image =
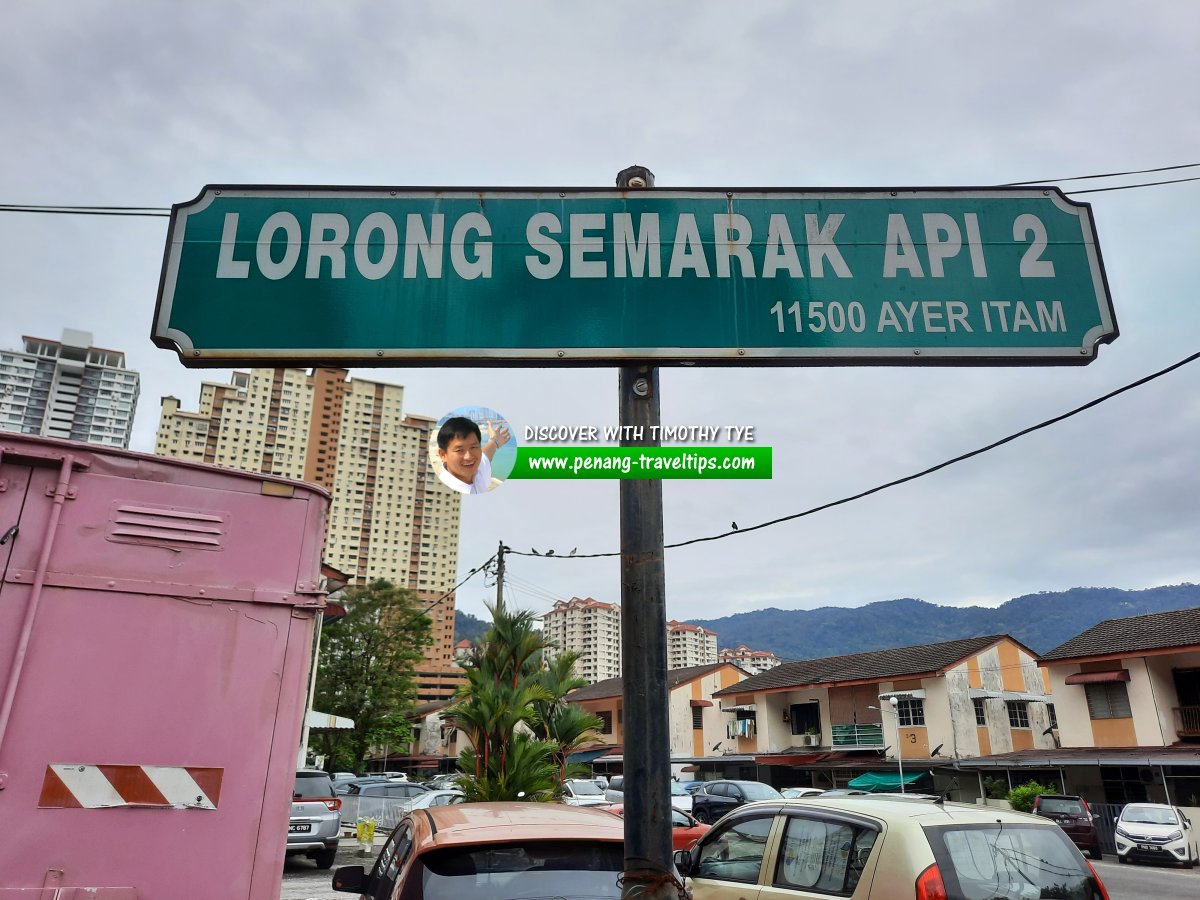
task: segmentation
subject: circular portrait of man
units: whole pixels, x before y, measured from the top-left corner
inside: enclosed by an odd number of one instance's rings
[[[516,461],[517,447],[507,420],[493,409],[481,406],[464,406],[455,409],[438,419],[434,440],[429,443],[431,460],[442,483],[461,494],[485,494],[501,484],[511,471]]]

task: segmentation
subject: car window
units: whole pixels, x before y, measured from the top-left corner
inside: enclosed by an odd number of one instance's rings
[[[1066,815],[1083,815],[1083,810],[1080,801],[1074,799],[1042,797],[1038,804],[1038,810],[1044,813]]]
[[[1176,825],[1178,821],[1173,810],[1166,807],[1158,807],[1129,805],[1124,808],[1120,815],[1120,819],[1124,822],[1142,824]]]
[[[725,827],[701,844],[699,857],[694,877],[746,883],[757,883],[774,815],[770,814],[737,820]]]
[[[594,782],[586,781],[567,781],[566,785],[570,792],[574,796],[603,796],[603,791]]]
[[[334,796],[332,784],[328,776],[322,773],[314,775],[300,773],[296,775],[293,799],[317,799],[330,798]]]
[[[685,814],[679,810],[672,808],[671,812],[672,818],[672,827],[692,827],[692,820]]]
[[[747,801],[752,801],[776,799],[781,799],[782,795],[774,788],[768,785],[754,782],[740,785],[743,794]]]
[[[726,783],[718,782],[707,786],[704,792],[712,796],[725,797],[732,796],[729,787]]]
[[[773,883],[778,887],[826,893],[851,894],[856,887],[878,836],[877,831],[862,825],[790,815],[787,819]]]
[[[597,841],[565,840],[446,848],[425,853],[421,858],[423,900],[494,900],[500,898],[586,897],[590,900],[617,900],[621,895],[618,879],[624,868],[623,843],[616,841]]]
[[[927,827],[926,831],[950,900],[1021,900],[1028,897],[1053,897],[1065,900],[1090,900],[1099,895],[1094,875],[1063,831],[1053,824],[1041,827],[1002,822],[993,824]]]
[[[391,896],[398,874],[403,867],[412,847],[412,828],[406,823],[398,827],[390,836],[381,850],[370,877],[368,887],[371,891],[370,897],[374,900],[386,900]]]

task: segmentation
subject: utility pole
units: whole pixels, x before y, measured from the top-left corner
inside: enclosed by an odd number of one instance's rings
[[[672,857],[670,776],[669,699],[666,676],[667,658],[663,516],[661,480],[623,479],[620,483],[620,513],[623,699],[624,708],[623,770],[626,781],[624,828],[625,864],[621,897],[627,900],[675,900],[681,896]],[[621,365],[619,379],[619,421],[623,434],[642,434],[643,439],[622,439],[621,446],[658,446],[657,434],[661,423],[658,370],[654,365]],[[632,190],[653,188],[654,176],[647,168],[635,165],[617,174],[617,187]]]
[[[503,594],[505,563],[505,554],[508,548],[500,540],[497,556],[496,583],[496,606],[497,612],[502,611],[504,605]]]

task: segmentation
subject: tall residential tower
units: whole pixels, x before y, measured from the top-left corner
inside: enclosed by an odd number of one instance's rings
[[[139,393],[139,374],[126,368],[124,352],[94,347],[92,333],[64,328],[60,341],[24,336],[24,352],[0,350],[0,430],[64,438],[128,449]]]
[[[434,419],[404,414],[402,386],[348,377],[346,369],[259,369],[234,373],[230,384],[203,382],[197,412],[182,411],[177,398],[163,397],[156,449],[160,454],[304,480],[324,486],[332,495],[323,559],[360,585],[378,577],[418,592],[433,623],[433,642],[418,673],[419,700],[448,699],[462,675],[453,660],[454,596],[448,593],[456,582],[461,496],[440,483],[429,460],[429,440],[436,440]]]

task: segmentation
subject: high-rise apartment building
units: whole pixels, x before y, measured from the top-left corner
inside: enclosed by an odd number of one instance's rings
[[[699,626],[691,625],[672,620],[667,623],[667,633],[668,669],[672,670],[690,667],[715,664],[717,660],[717,633]]]
[[[542,620],[543,639],[553,647],[547,655],[551,660],[562,652],[571,651],[581,654],[574,669],[578,675],[591,683],[621,675],[621,606],[586,598],[573,598],[568,601],[557,601],[551,610],[544,614]]]
[[[0,350],[0,430],[64,438],[128,449],[139,393],[139,374],[125,367],[124,352],[94,347],[92,333],[64,328],[59,341],[23,336],[24,352]]]
[[[769,651],[754,650],[742,644],[735,648],[723,648],[718,653],[718,661],[734,663],[751,674],[759,674],[783,663],[774,653]]]
[[[457,572],[461,496],[439,482],[429,458],[429,440],[436,440],[435,419],[404,414],[402,386],[354,378],[342,369],[255,368],[249,372],[234,372],[230,383],[203,382],[197,412],[181,411],[178,398],[163,397],[156,449],[160,454],[304,480],[322,485],[332,494],[323,559],[360,585],[378,577],[416,591],[432,620],[434,642],[418,672],[419,700],[449,698],[463,675],[453,659],[454,597],[451,593]]]

